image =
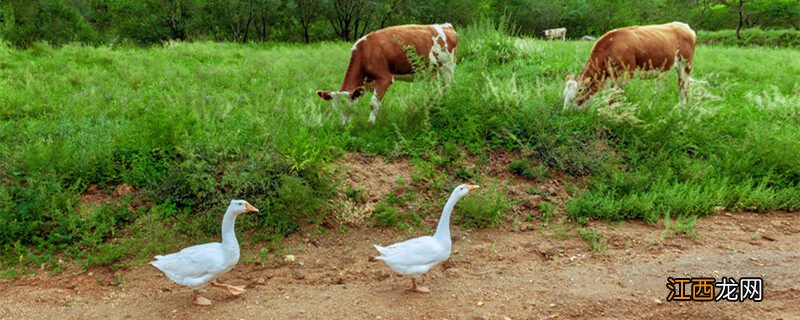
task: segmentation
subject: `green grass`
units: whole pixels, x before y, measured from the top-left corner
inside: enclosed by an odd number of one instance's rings
[[[236,226],[244,243],[274,242],[305,224],[318,224],[332,209],[328,201],[336,191],[332,170],[340,155],[347,152],[410,158],[416,168],[409,186],[441,196],[442,203],[453,185],[482,178],[482,172],[463,168],[465,155],[480,155],[493,149],[523,150],[543,166],[526,166],[532,178],[548,177],[550,171],[589,177],[588,182],[563,208],[574,221],[640,219],[656,223],[668,212],[685,217],[708,215],[715,206],[752,211],[800,210],[800,114],[798,110],[800,50],[702,46],[696,51],[693,92],[687,109],[677,108],[676,74],[672,71],[659,80],[632,80],[616,107],[610,109],[599,95],[587,111],[561,110],[565,75],[580,72],[592,43],[515,40],[495,31],[492,25],[484,24],[460,30],[459,63],[454,82],[445,92],[431,82],[396,83],[387,94],[376,126],[368,126],[369,99],[359,100],[352,123],[342,128],[332,107],[315,96],[316,89],[337,89],[351,53],[347,43],[248,45],[209,43],[177,43],[141,49],[68,45],[56,50],[40,43],[24,51],[0,45],[0,233],[1,269],[19,265],[57,265],[59,254],[86,264],[115,265],[196,242],[218,238],[220,217],[231,198],[246,198],[262,212],[241,217]],[[461,200],[453,220],[471,228],[498,226],[510,203],[498,184]],[[79,198],[92,183],[107,191],[124,182],[139,190],[133,213],[120,201],[89,210],[79,207]],[[348,196],[359,202],[359,191],[350,189]]]
[[[800,31],[791,29],[767,30],[763,30],[759,28],[753,28],[751,29],[744,29],[740,31],[741,39],[737,38],[735,30],[703,31],[698,31],[698,42],[702,44],[712,45],[735,46],[759,46],[778,47],[797,48],[800,44]]]
[[[584,228],[579,229],[580,236],[585,240],[586,240],[589,245],[590,251],[593,253],[601,253],[605,252],[606,247],[606,243],[602,235],[598,231],[594,229],[588,230]]]

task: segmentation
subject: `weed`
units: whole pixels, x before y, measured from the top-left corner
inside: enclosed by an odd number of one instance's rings
[[[585,228],[581,228],[578,230],[581,237],[588,242],[591,252],[596,253],[602,253],[606,250],[606,245],[605,241],[602,236],[598,231],[594,229],[588,230]]]

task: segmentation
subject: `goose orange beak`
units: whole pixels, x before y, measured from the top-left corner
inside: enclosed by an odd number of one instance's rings
[[[469,191],[474,191],[472,190],[476,189],[481,187],[478,185],[467,185],[467,187]]]
[[[246,213],[247,212],[259,212],[259,210],[253,206],[248,202],[245,202]]]

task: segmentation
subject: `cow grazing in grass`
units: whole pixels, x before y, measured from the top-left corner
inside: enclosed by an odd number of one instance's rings
[[[645,26],[635,26],[613,30],[605,34],[595,43],[590,56],[578,78],[574,79],[571,75],[567,77],[567,83],[564,92],[564,109],[574,103],[581,107],[592,95],[602,89],[606,80],[611,80],[614,85],[620,85],[629,79],[637,71],[644,71],[648,73],[658,73],[665,72],[674,67],[678,70],[679,99],[681,106],[685,105],[688,92],[689,76],[691,72],[696,41],[696,34],[686,23],[673,22],[668,24]]]
[[[380,109],[382,100],[387,90],[395,80],[412,81],[414,68],[408,58],[411,53],[427,58],[430,62],[430,66],[437,69],[446,84],[451,83],[455,65],[457,42],[457,34],[450,23],[431,25],[407,25],[395,26],[371,32],[360,39],[352,46],[349,64],[339,91],[317,91],[317,95],[324,100],[333,100],[334,109],[340,110],[342,125],[349,120],[349,112],[341,109],[343,102],[351,106],[366,91],[373,90],[369,122],[373,125]],[[414,48],[416,52],[407,49]]]
[[[558,28],[554,29],[549,29],[544,31],[545,36],[550,40],[556,39],[560,38],[563,42],[564,41],[566,36],[567,30],[566,28]]]

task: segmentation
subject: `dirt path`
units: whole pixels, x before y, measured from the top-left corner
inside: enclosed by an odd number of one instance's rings
[[[696,238],[659,238],[662,228],[637,222],[593,224],[608,241],[606,253],[591,254],[585,241],[574,235],[563,241],[547,230],[466,232],[455,227],[454,255],[442,266],[438,266],[424,278],[423,283],[434,291],[430,294],[412,294],[404,291],[411,281],[393,274],[381,261],[369,261],[375,253],[371,243],[388,243],[408,237],[414,232],[386,231],[372,228],[352,229],[346,234],[332,232],[318,236],[296,235],[286,243],[297,260],[291,263],[278,262],[269,267],[241,263],[222,280],[235,284],[247,284],[247,291],[239,297],[230,297],[210,287],[206,296],[215,302],[210,308],[190,305],[190,291],[171,283],[153,268],[143,265],[116,272],[98,269],[76,274],[40,275],[0,283],[0,319],[323,319],[403,319],[662,318],[668,316],[724,319],[728,318],[795,319],[800,317],[800,220],[799,214],[776,213],[771,214],[719,214],[698,221]],[[667,276],[680,277],[764,277],[764,302],[665,302]]]

